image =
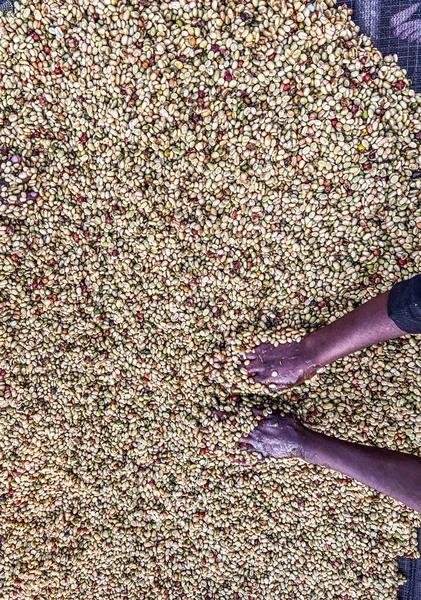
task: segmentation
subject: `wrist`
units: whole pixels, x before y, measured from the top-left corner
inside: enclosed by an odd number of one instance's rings
[[[317,460],[317,441],[321,434],[319,434],[303,426],[302,438],[303,460],[311,464],[320,464]]]
[[[310,436],[311,430],[307,429],[301,422],[295,420],[294,428],[297,435],[298,443],[297,451],[296,456],[302,459],[307,462],[311,462],[308,457],[310,456],[309,448],[310,446]]]
[[[388,315],[387,307],[388,293],[384,293],[372,299],[335,321],[305,336],[302,341],[304,352],[320,367],[331,363],[338,359],[380,342],[398,337],[405,334],[397,326]]]
[[[318,368],[323,366],[328,363],[324,359],[324,353],[325,345],[323,341],[324,335],[323,329],[319,329],[305,336],[300,343],[303,357],[308,364]]]

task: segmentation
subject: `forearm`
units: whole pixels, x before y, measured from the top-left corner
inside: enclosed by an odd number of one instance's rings
[[[421,513],[421,458],[398,452],[366,446],[340,440],[306,429],[304,447],[304,459],[311,463],[329,468],[349,476],[374,489],[398,500]]]
[[[336,360],[377,343],[396,338],[406,334],[406,332],[400,329],[388,315],[388,300],[389,292],[386,292],[365,303],[336,321],[310,334],[303,339],[302,343],[306,353],[316,357],[318,365],[323,366],[331,363]]]

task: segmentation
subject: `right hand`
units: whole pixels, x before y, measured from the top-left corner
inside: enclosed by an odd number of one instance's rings
[[[249,433],[247,437],[240,439],[240,443],[243,444],[248,452],[258,452],[264,456],[269,456],[275,458],[279,458],[304,457],[305,427],[292,416],[281,416],[279,411],[275,411],[270,415],[261,421],[257,427]]]

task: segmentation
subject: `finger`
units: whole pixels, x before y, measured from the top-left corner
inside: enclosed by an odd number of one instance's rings
[[[212,410],[213,415],[217,417],[217,418],[221,420],[222,419],[227,415],[222,411],[215,409]]]
[[[246,366],[256,365],[261,364],[261,360],[260,357],[256,356],[255,356],[251,358],[248,358],[244,361],[242,362],[246,362],[249,364]]]
[[[262,445],[262,441],[265,436],[265,429],[261,422],[253,431],[249,434],[247,443],[255,448],[255,451],[261,451]]]
[[[278,410],[274,411],[265,418],[265,421],[271,423],[278,420],[280,415]]]
[[[284,384],[278,383],[274,383],[276,384],[270,385],[270,387],[271,391],[275,393],[289,389],[294,386],[288,386]]]
[[[241,438],[238,442],[238,447],[239,445],[240,449],[247,449],[249,445],[245,438]]]
[[[252,445],[248,445],[245,449],[248,453],[259,453],[259,451],[256,447]]]
[[[265,370],[263,370],[258,372],[254,378],[256,382],[266,385],[271,384],[269,383],[275,384],[277,384],[276,383],[271,376],[266,373]]]
[[[263,372],[265,369],[264,365],[261,365],[263,364],[257,362],[253,362],[245,367],[250,374],[259,373]]]
[[[246,437],[242,437],[240,438],[238,443],[241,444],[249,445],[249,441],[248,436]]]
[[[282,416],[281,418],[279,414],[275,414],[273,413],[267,417],[262,424],[266,425],[266,427],[276,428],[280,427],[279,426],[282,422]]]
[[[241,449],[244,450],[249,453],[255,452],[259,452],[258,451],[253,444],[245,442],[242,442],[240,446]]]
[[[247,358],[253,359],[257,358],[261,359],[261,355],[265,353],[267,349],[271,348],[271,344],[264,343],[257,346],[251,352],[247,353],[246,354]]]
[[[291,389],[295,385],[297,384],[287,384],[283,382],[274,381],[272,377],[266,376],[265,378],[264,376],[257,382],[261,383],[266,386],[273,392],[284,391],[288,389]]]
[[[240,443],[251,444],[257,443],[256,442],[257,440],[255,434],[257,427],[254,429],[246,436],[241,437],[239,441]]]
[[[255,433],[258,426],[256,428],[251,431],[250,432],[247,436],[242,436],[239,441],[241,442],[239,443],[245,443],[249,444],[254,443],[257,441]]]

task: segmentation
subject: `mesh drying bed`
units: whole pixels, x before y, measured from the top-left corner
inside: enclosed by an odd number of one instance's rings
[[[354,10],[353,19],[360,27],[362,32],[372,38],[374,45],[384,54],[397,54],[400,65],[406,69],[409,76],[412,80],[412,86],[416,91],[421,92],[421,0],[417,2],[405,0],[389,0],[385,1],[377,0],[338,0],[338,4],[346,4]],[[421,559],[399,557],[398,562],[399,571],[406,576],[407,582],[398,591],[398,600],[421,600]],[[18,0],[0,0],[0,12],[5,12],[13,10]],[[419,549],[421,553],[421,528],[418,532]]]
[[[407,580],[406,584],[401,587],[398,592],[398,600],[421,600],[421,559],[401,558],[398,559],[398,568],[400,572],[406,576]],[[421,528],[418,531],[418,542],[420,553],[421,551]]]
[[[14,9],[15,1],[17,0],[0,0],[0,12],[6,12],[10,11]]]
[[[372,38],[374,45],[384,54],[397,54],[399,64],[407,70],[408,77],[412,79],[412,86],[417,92],[421,92],[421,1],[395,0],[338,0],[338,4],[346,4],[354,10],[353,19],[360,27],[362,32]],[[0,12],[11,11],[16,5],[18,0],[0,0]]]
[[[412,79],[412,86],[417,92],[421,92],[421,1],[407,0],[338,0],[338,4],[346,4],[354,10],[353,19],[360,27],[361,31],[372,39],[374,44],[384,55],[391,54],[397,54],[399,64],[407,70],[408,77]]]

